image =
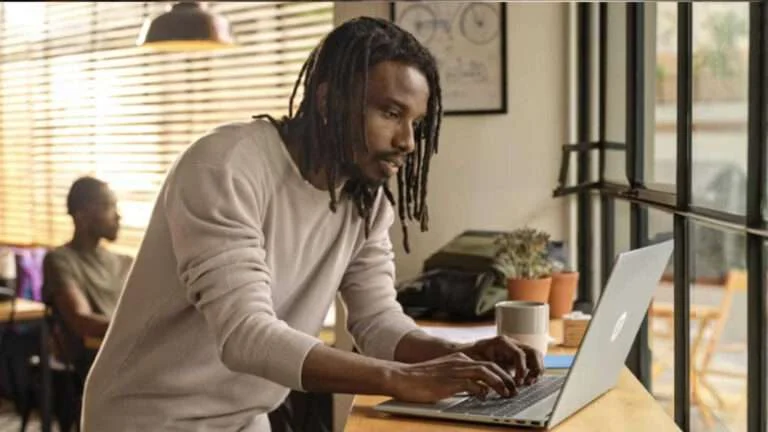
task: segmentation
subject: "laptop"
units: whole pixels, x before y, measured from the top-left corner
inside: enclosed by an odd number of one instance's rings
[[[503,398],[493,394],[484,401],[473,396],[459,395],[431,404],[401,402],[391,399],[373,407],[377,411],[394,414],[523,427],[552,428],[616,386],[630,349],[649,306],[654,292],[672,254],[674,241],[670,240],[617,255],[611,274],[571,367],[566,374],[546,371],[535,384],[521,388],[515,397]]]

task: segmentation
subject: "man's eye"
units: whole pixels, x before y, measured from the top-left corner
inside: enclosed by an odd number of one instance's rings
[[[399,113],[394,111],[386,111],[385,114],[386,117],[391,119],[395,119],[399,118]]]

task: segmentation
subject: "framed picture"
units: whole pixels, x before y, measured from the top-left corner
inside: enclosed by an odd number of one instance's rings
[[[454,114],[486,114],[507,112],[506,66],[506,5],[502,2],[447,2],[401,1],[391,3],[390,18],[399,26],[413,34],[436,57],[441,82],[444,114]]]

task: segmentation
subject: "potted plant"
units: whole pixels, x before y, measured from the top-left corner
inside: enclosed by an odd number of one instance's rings
[[[525,227],[498,236],[495,240],[496,252],[495,256],[497,268],[507,277],[508,300],[532,301],[548,303],[550,291],[552,266],[547,256],[548,246],[550,237],[548,233],[531,228]]]
[[[564,315],[571,312],[572,310],[579,279],[579,273],[568,268],[561,261],[552,261],[552,280],[550,289],[549,302],[550,318],[560,318]]]

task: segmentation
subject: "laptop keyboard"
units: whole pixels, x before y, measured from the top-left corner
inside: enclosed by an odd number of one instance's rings
[[[540,377],[538,381],[534,384],[529,386],[520,388],[517,395],[511,398],[495,397],[490,397],[485,400],[474,397],[470,397],[459,403],[443,410],[445,412],[498,417],[511,417],[560,389],[564,382],[565,376],[545,376]]]

